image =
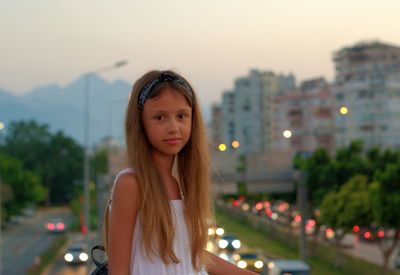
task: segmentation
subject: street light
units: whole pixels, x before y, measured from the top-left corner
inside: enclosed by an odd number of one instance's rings
[[[218,147],[219,151],[224,152],[227,148],[226,144],[222,143],[218,145]]]
[[[234,149],[235,149],[239,148],[240,144],[240,142],[236,140],[232,141],[232,144],[231,144]]]
[[[84,138],[85,142],[84,159],[84,206],[85,217],[84,220],[84,226],[83,230],[86,235],[86,239],[87,243],[90,230],[90,193],[89,182],[90,178],[89,147],[90,147],[89,140],[89,129],[90,125],[89,114],[90,107],[89,103],[90,87],[90,77],[98,73],[112,70],[118,68],[127,64],[127,60],[122,60],[110,66],[104,67],[84,74],[84,84],[85,82],[84,91],[85,94],[84,99],[84,106],[85,110],[84,119]]]
[[[305,230],[307,215],[306,202],[307,204],[307,188],[305,182],[306,174],[302,171],[295,169],[293,173],[293,179],[296,185],[296,192],[298,211],[299,209],[301,217],[300,226],[299,243],[300,255],[301,259],[306,262],[308,258],[307,251],[307,246]],[[283,130],[283,137],[289,140],[292,138],[292,130]]]
[[[346,106],[342,106],[339,111],[340,111],[340,114],[343,115],[347,115],[348,113],[348,108]]]
[[[292,134],[293,133],[289,130],[285,130],[283,133],[283,136],[287,139],[291,138]]]

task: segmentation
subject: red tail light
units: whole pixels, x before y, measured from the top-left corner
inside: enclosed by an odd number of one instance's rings
[[[372,235],[371,236],[371,232],[368,231],[364,233],[364,238],[366,239],[370,239]]]
[[[379,238],[383,238],[385,235],[384,231],[383,230],[379,230],[377,235],[378,235]]]
[[[62,230],[64,230],[65,226],[64,223],[57,223],[57,229]]]
[[[48,230],[54,230],[55,229],[55,225],[52,223],[48,223],[46,226]]]
[[[353,227],[353,232],[356,233],[360,231],[360,227],[356,225]]]

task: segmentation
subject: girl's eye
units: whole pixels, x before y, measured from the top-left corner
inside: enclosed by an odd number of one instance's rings
[[[189,117],[189,115],[185,113],[181,113],[183,114],[179,114],[178,117],[180,119],[184,119]]]
[[[165,117],[162,115],[158,115],[154,117],[155,120],[160,121],[164,120]]]

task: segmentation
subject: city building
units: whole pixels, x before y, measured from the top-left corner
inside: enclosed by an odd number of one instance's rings
[[[274,122],[272,114],[277,110],[272,99],[279,91],[286,89],[293,89],[295,86],[295,79],[293,75],[278,75],[270,71],[262,72],[254,69],[246,76],[240,77],[235,80],[233,89],[223,93],[222,102],[220,107],[221,111],[221,117],[213,111],[212,126],[212,132],[216,132],[221,140],[221,143],[227,144],[228,148],[232,148],[232,142],[236,141],[241,145],[234,149],[244,154],[247,153],[262,152],[271,149],[273,137]],[[213,142],[218,143],[215,139],[217,135],[213,135]],[[222,126],[218,126],[218,121],[222,122]]]
[[[276,110],[273,116],[275,122],[275,126],[273,140],[273,149],[284,152],[301,153],[309,154],[319,148],[324,148],[330,152],[334,151],[335,142],[334,133],[335,135],[334,118],[334,99],[329,85],[324,78],[317,78],[308,80],[302,82],[299,88],[280,92],[273,100],[275,102]]]
[[[400,48],[379,42],[360,43],[352,47],[346,47],[336,52],[334,56],[336,71],[336,79],[333,87],[336,103],[335,109],[336,135],[336,148],[347,145],[353,140],[358,139],[363,141],[365,150],[374,146],[387,147],[400,147],[400,141],[400,93]]]

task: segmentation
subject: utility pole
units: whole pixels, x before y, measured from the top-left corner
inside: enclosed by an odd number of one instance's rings
[[[299,240],[300,256],[303,261],[307,263],[308,257],[307,243],[305,230],[306,222],[308,217],[307,210],[307,189],[305,181],[306,176],[304,172],[299,170],[294,170],[294,180],[296,184],[297,190],[297,206],[301,216],[300,229]]]

